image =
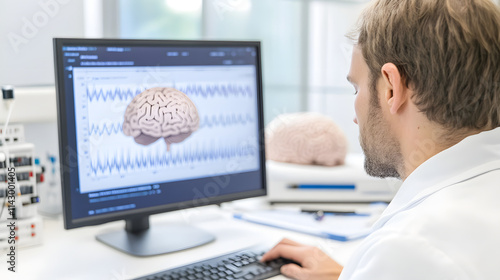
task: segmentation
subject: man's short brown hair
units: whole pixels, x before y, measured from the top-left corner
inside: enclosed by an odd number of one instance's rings
[[[392,63],[397,66],[406,84],[415,92],[413,100],[419,110],[425,114],[429,120],[437,123],[450,130],[479,129],[491,129],[500,126],[500,9],[490,0],[376,0],[363,13],[359,26],[357,42],[370,69],[373,89],[381,73],[381,67],[386,63]]]

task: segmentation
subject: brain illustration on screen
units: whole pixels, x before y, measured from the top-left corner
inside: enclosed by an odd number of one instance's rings
[[[289,163],[334,166],[344,164],[345,159],[347,152],[347,140],[345,135],[332,119],[326,116],[316,113],[297,113],[293,114],[283,114],[275,118],[266,128],[266,155],[267,159]]]
[[[153,143],[162,137],[167,145],[167,151],[172,143],[180,143],[188,137],[199,128],[199,117],[197,108],[186,94],[173,88],[156,87],[146,90],[134,97],[128,106],[125,113],[123,127],[123,131],[125,135],[134,137],[135,142],[142,145],[148,145]]]

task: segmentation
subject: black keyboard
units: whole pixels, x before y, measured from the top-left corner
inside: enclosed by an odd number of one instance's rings
[[[258,259],[270,248],[264,248],[261,246],[256,246],[250,248],[227,254],[184,266],[171,269],[135,279],[142,280],[212,280],[218,279],[231,280],[237,279],[254,280],[266,279],[280,274],[280,270],[281,266],[292,262],[281,258],[265,263],[260,263]]]

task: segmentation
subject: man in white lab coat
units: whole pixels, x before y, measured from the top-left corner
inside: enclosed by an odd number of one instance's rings
[[[370,175],[381,177],[400,177],[404,182],[398,193],[373,228],[373,232],[362,243],[344,268],[318,249],[285,239],[263,256],[264,261],[281,256],[295,260],[302,265],[290,264],[282,267],[282,273],[295,279],[347,279],[356,280],[425,279],[500,279],[500,9],[489,0],[374,0],[362,15],[353,53],[349,79],[356,91],[356,121],[360,130],[360,141],[366,157],[365,168]]]

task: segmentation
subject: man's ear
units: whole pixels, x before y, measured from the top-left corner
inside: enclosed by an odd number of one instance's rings
[[[407,101],[407,94],[406,87],[399,71],[397,67],[392,63],[387,63],[382,66],[381,70],[384,87],[384,101],[388,104],[391,114],[396,114],[403,106]]]

